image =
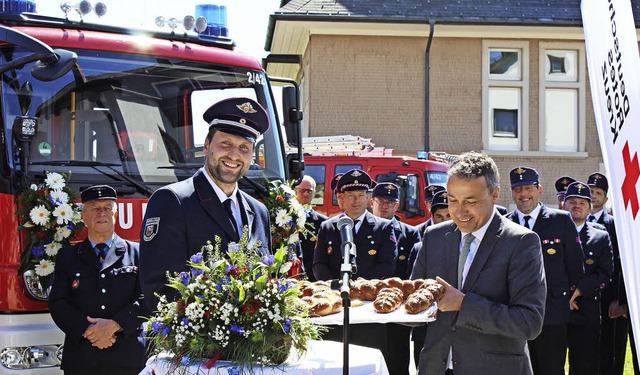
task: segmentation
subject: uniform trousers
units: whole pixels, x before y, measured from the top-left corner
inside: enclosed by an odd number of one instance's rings
[[[623,317],[611,319],[606,315],[602,317],[600,347],[600,375],[622,375],[624,371],[626,347],[627,343],[629,326],[628,319]]]
[[[387,325],[387,346],[386,350],[389,354],[385,359],[390,374],[399,375],[409,375],[410,355],[411,355],[410,344],[410,338],[411,328],[400,324],[388,323]]]
[[[599,354],[600,324],[598,322],[584,325],[574,325],[570,324],[567,326],[568,336],[569,360],[569,375],[599,375]]]
[[[567,324],[560,324],[558,325],[544,325],[541,332],[537,338],[528,342],[528,346],[534,375],[565,375],[564,368],[567,352]]]

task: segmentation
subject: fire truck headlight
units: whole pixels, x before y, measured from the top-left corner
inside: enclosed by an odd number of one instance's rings
[[[40,346],[18,347],[7,347],[0,351],[0,362],[5,368],[12,369],[25,369],[51,367],[60,366],[61,360],[62,345],[44,345]]]
[[[107,8],[106,4],[102,2],[97,2],[99,3],[96,3],[94,10],[97,16],[100,17],[104,16],[107,12]]]
[[[195,24],[196,31],[199,33],[201,33],[205,31],[207,27],[207,22],[204,16],[199,16],[196,21]]]
[[[27,270],[23,276],[26,288],[30,295],[34,298],[40,300],[47,300],[51,287],[49,286],[46,290],[40,282],[38,275],[36,274],[34,270]]]
[[[183,27],[188,31],[193,30],[193,29],[195,25],[195,19],[193,16],[189,15],[188,15],[184,17],[183,22]]]

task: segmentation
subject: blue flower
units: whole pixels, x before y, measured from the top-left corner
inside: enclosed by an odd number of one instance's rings
[[[279,292],[282,293],[286,292],[290,287],[290,284],[287,280],[284,284],[280,284],[278,287]]]
[[[162,331],[166,328],[168,328],[166,325],[160,322],[155,321],[155,322],[152,323],[152,328],[154,333],[158,333]]]
[[[292,320],[288,318],[286,319],[284,324],[283,329],[285,333],[289,333],[291,327],[292,321]]]
[[[194,278],[205,273],[204,272],[202,269],[198,269],[192,268],[191,270],[191,274]]]
[[[181,321],[182,325],[187,326],[189,325],[189,320],[185,317],[183,317],[182,322]]]
[[[228,253],[237,252],[241,250],[241,245],[235,242],[230,242],[228,246]]]
[[[45,253],[44,248],[40,246],[34,246],[32,250],[32,253],[34,257],[38,258],[42,257]]]
[[[230,326],[230,330],[231,332],[235,332],[241,335],[242,335],[245,333],[245,329],[241,326],[235,325],[234,324]]]
[[[230,273],[238,267],[232,265],[228,265],[226,268],[225,273]]]
[[[170,332],[171,331],[170,327],[166,326],[162,329],[162,330],[161,334],[165,336],[167,336]]]
[[[180,280],[185,286],[189,284],[190,278],[190,277],[189,273],[185,272],[181,272],[179,276],[180,278]]]
[[[274,264],[275,260],[274,256],[272,255],[266,255],[262,257],[262,262],[266,265],[271,266]]]
[[[202,253],[197,253],[193,255],[192,255],[190,259],[192,263],[200,263],[202,262],[204,258]]]
[[[69,223],[67,226],[67,228],[71,231],[73,231],[75,227],[72,223]]]

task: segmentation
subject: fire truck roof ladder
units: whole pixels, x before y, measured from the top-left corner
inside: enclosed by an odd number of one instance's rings
[[[376,147],[371,138],[367,138],[351,135],[337,135],[335,136],[327,136],[309,137],[303,138],[303,152],[307,154],[328,156],[335,155],[341,155],[350,156],[357,155],[380,156],[391,156],[394,150],[383,147]]]

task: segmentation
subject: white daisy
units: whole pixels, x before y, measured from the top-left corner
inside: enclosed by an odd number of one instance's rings
[[[289,236],[288,241],[289,244],[294,244],[298,242],[299,241],[299,237],[298,233],[294,233]]]
[[[51,257],[55,257],[60,249],[63,248],[61,244],[55,241],[52,242],[44,246],[46,254],[50,256]]]
[[[51,261],[43,259],[35,266],[35,271],[38,276],[46,276],[52,273],[53,273],[55,267],[55,263]]]
[[[303,210],[299,210],[297,213],[297,219],[296,224],[298,227],[303,228],[306,222],[306,212],[303,208]]]
[[[291,217],[284,209],[278,209],[277,213],[276,211],[276,216],[275,221],[277,225],[283,227],[286,225],[288,225],[292,218]]]
[[[54,240],[58,242],[60,242],[68,238],[71,234],[71,230],[66,226],[61,226],[56,229],[56,233],[54,235]]]
[[[67,204],[69,199],[68,194],[65,192],[61,190],[52,190],[50,193],[50,197],[52,201],[58,204]]]
[[[296,195],[295,194],[294,190],[291,189],[288,185],[284,184],[283,183],[280,187],[284,192],[292,196]]]
[[[50,212],[47,209],[44,205],[39,205],[33,208],[32,208],[29,214],[32,222],[37,225],[46,226],[49,221]]]
[[[62,204],[54,209],[53,214],[57,219],[56,222],[60,225],[66,224],[73,219],[74,215],[73,209],[72,209],[70,205],[66,204]]]
[[[65,182],[63,177],[60,173],[50,172],[52,173],[48,173],[45,182],[48,187],[54,190],[60,190],[65,186]]]

